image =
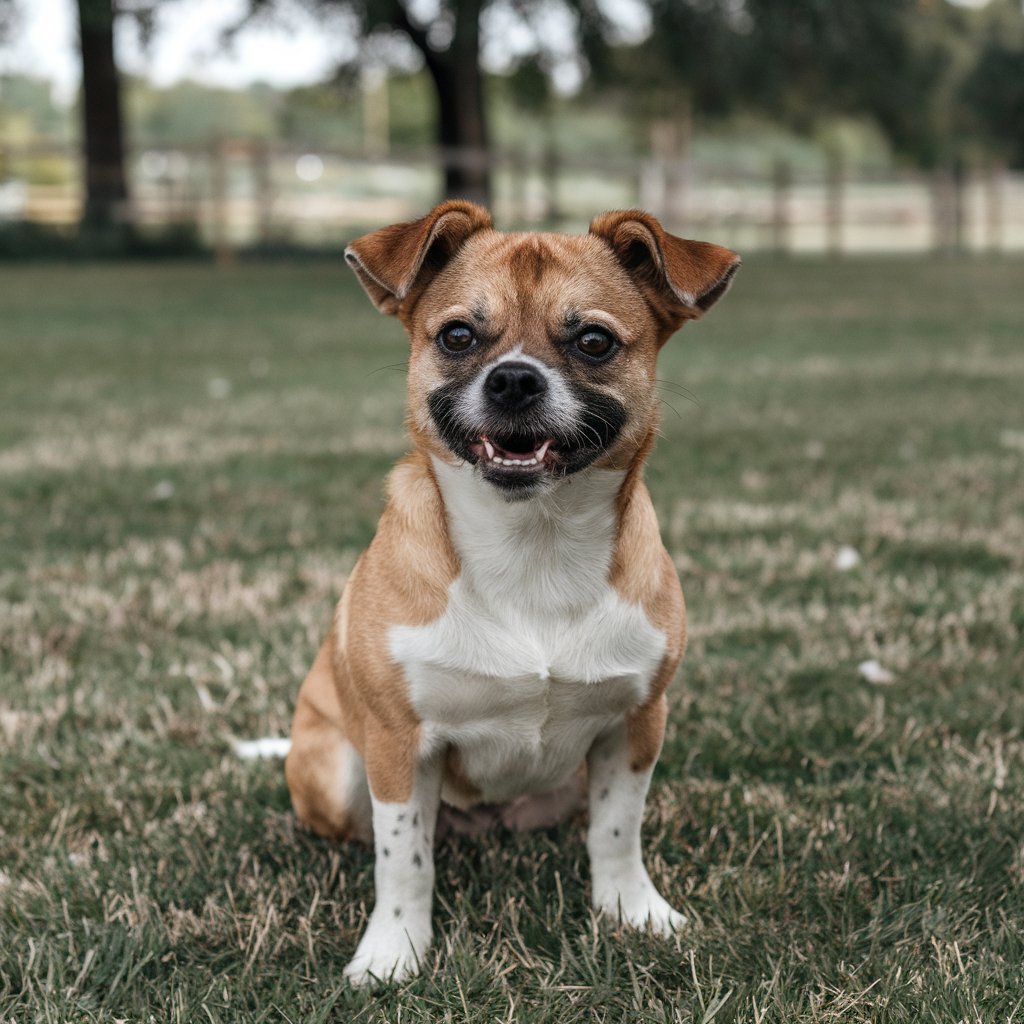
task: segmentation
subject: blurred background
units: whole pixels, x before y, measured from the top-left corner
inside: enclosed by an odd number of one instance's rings
[[[600,209],[642,205],[679,232],[713,237],[741,251],[828,252],[1024,251],[1024,14],[1019,0],[866,0],[828,4],[813,0],[5,0],[0,0],[0,252],[214,249],[223,261],[239,250],[332,249],[365,227],[414,216],[445,194],[491,203],[501,225],[580,228]]]
[[[1020,1020],[1024,965],[1024,8],[1015,0],[0,0],[0,1021],[287,1021],[717,1024],[939,1024]],[[255,738],[287,736],[296,696],[348,575],[377,528],[387,472],[403,454],[407,343],[399,324],[376,313],[340,255],[360,232],[421,214],[445,194],[491,202],[497,226],[582,230],[604,208],[645,205],[676,232],[736,247],[745,265],[722,305],[664,345],[658,364],[662,435],[645,468],[663,536],[686,590],[690,638],[645,819],[645,851],[656,885],[697,924],[672,942],[604,931],[588,917],[586,849],[580,822],[528,836],[446,841],[438,860],[437,946],[422,980],[367,1000],[341,981],[374,895],[372,855],[320,841],[295,824],[279,760],[249,759]]]

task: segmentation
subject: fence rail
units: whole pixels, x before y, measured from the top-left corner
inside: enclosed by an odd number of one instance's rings
[[[960,251],[1024,252],[1024,176],[993,167],[968,172],[853,174],[833,159],[812,173],[778,160],[753,169],[680,159],[576,156],[550,148],[534,153],[420,150],[380,154],[222,139],[209,147],[184,146],[136,151],[129,160],[132,201],[124,216],[142,228],[194,224],[202,239],[227,259],[236,248],[275,245],[336,246],[358,229],[419,214],[439,196],[446,165],[490,165],[496,217],[504,226],[582,229],[596,212],[608,208],[638,206],[650,209],[676,232],[711,237],[745,251],[768,249],[783,253],[822,253]],[[74,148],[0,146],[0,221],[24,220],[53,225],[74,225],[82,207],[80,156]]]

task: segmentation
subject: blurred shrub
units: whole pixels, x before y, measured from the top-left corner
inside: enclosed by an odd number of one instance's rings
[[[205,257],[208,252],[202,244],[197,224],[184,223],[158,228],[121,227],[109,230],[48,225],[25,221],[0,222],[0,261],[21,260],[159,259],[175,259]]]

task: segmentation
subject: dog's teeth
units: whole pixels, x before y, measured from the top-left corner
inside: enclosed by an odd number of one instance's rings
[[[550,439],[543,443],[541,447],[535,452],[535,457],[538,462],[542,461],[551,443]]]
[[[487,455],[489,459],[494,459],[495,455],[495,451],[493,446],[489,440],[485,437],[481,439]]]

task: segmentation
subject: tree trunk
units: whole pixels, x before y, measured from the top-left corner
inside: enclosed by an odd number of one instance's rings
[[[441,74],[434,77],[438,95],[439,109],[438,139],[445,166],[445,194],[447,198],[463,198],[487,205],[490,200],[490,174],[488,141],[482,95],[482,77],[477,64],[459,66],[457,62],[455,66],[446,66]]]
[[[124,163],[124,141],[119,78],[114,55],[114,13],[112,0],[77,0],[79,19],[82,65],[82,98],[86,199],[82,222],[84,226],[102,229],[114,229],[126,225],[128,197]]]
[[[491,197],[490,153],[482,72],[480,66],[479,20],[482,0],[456,0],[454,33],[450,47],[443,53],[432,50],[424,37],[412,39],[420,48],[436,89],[438,104],[438,139],[445,165],[445,193],[447,198],[463,198],[487,205]]]

